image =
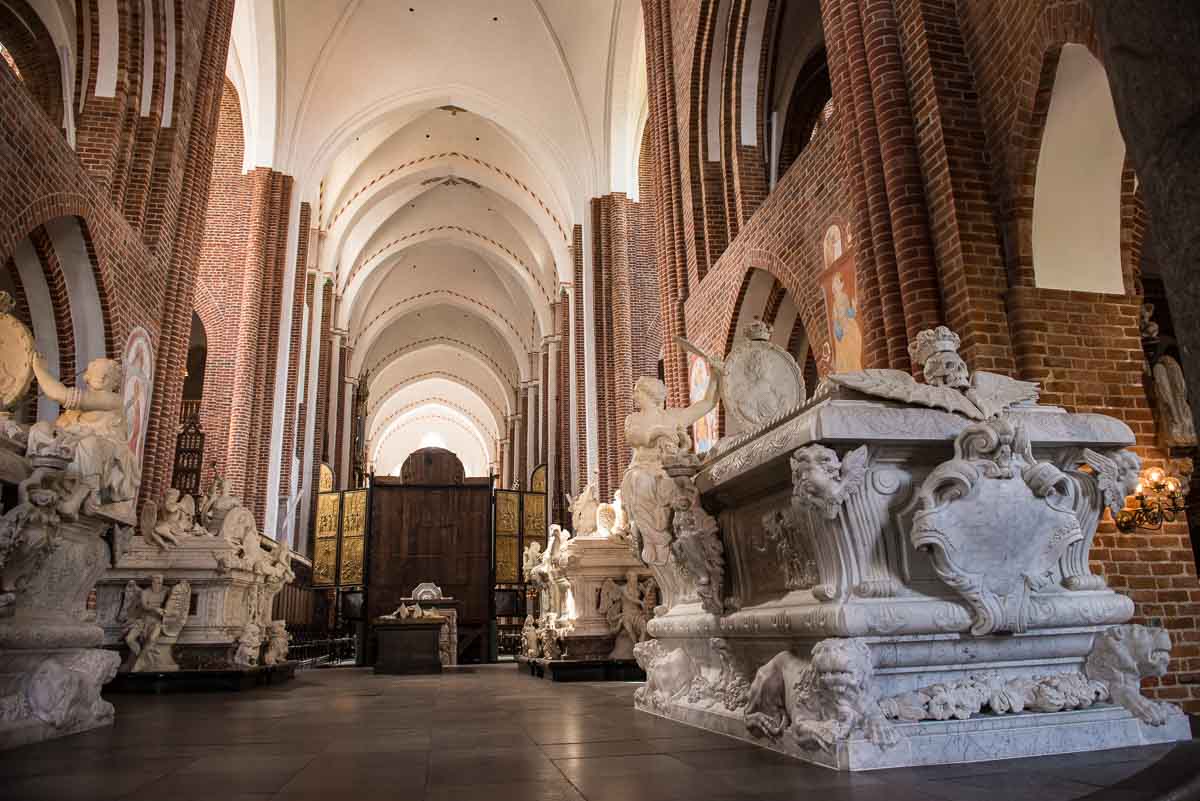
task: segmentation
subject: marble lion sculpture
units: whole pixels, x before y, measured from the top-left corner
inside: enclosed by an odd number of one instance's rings
[[[1155,726],[1164,725],[1170,715],[1179,713],[1176,707],[1170,703],[1153,700],[1140,695],[1141,678],[1163,676],[1168,668],[1171,645],[1169,633],[1165,629],[1137,624],[1126,624],[1112,627],[1096,637],[1092,650],[1085,663],[1084,671],[1089,679],[1102,682],[1108,687],[1110,698],[1144,723]]]
[[[788,735],[803,747],[828,750],[860,729],[874,745],[886,748],[898,743],[899,734],[883,715],[873,689],[873,668],[869,649],[860,639],[830,638],[817,643],[808,661],[786,650],[778,654],[759,669],[750,688],[745,720],[749,732],[773,740]]]

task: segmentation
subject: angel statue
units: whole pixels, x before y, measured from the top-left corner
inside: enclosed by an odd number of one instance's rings
[[[723,362],[704,354],[682,338],[677,338],[681,345],[707,362],[711,378],[703,397],[686,408],[666,408],[666,384],[655,378],[643,376],[636,381],[634,392],[638,410],[625,418],[625,439],[632,451],[632,460],[622,479],[620,489],[624,511],[628,516],[631,534],[640,547],[641,560],[650,565],[662,565],[668,561],[670,541],[671,500],[676,485],[666,472],[663,464],[668,458],[690,453],[692,444],[687,428],[715,408],[720,388]]]
[[[599,503],[596,490],[595,477],[592,478],[576,498],[572,499],[569,494],[564,493],[567,505],[572,514],[572,528],[575,536],[593,534],[597,529],[597,521],[596,516]]]
[[[612,651],[609,655],[609,659],[633,659],[633,646],[646,639],[646,626],[650,616],[642,592],[643,588],[636,571],[627,572],[625,583],[620,584],[611,578],[605,580],[600,591],[600,608],[604,613],[612,633],[616,635]]]
[[[100,357],[90,362],[84,374],[84,388],[65,386],[50,373],[43,355],[37,354],[32,357],[31,367],[44,394],[65,409],[54,423],[43,421],[36,423],[29,432],[27,454],[33,457],[49,450],[65,451],[71,458],[70,469],[80,480],[60,504],[60,512],[69,518],[76,517],[86,500],[88,512],[97,512],[109,507],[109,513],[133,521],[132,505],[137,496],[141,476],[137,458],[130,446],[123,398],[121,392],[121,367],[116,361]],[[119,503],[129,508],[111,509]]]
[[[135,672],[163,672],[180,670],[171,652],[185,624],[190,608],[191,594],[189,582],[179,581],[168,591],[164,588],[162,575],[151,576],[151,585],[143,589],[131,578],[124,591],[121,619],[124,623],[123,636],[131,654],[123,670]]]
[[[170,546],[178,545],[179,537],[189,535],[202,535],[207,532],[195,520],[195,502],[190,495],[181,493],[179,489],[169,488],[166,493],[161,507],[151,501],[146,502],[143,509],[140,530],[143,537],[147,542],[163,550]]]
[[[201,521],[208,531],[214,534],[221,534],[226,515],[231,511],[242,506],[240,499],[232,495],[228,482],[222,476],[217,475],[210,486],[209,491],[200,502],[198,511]]]
[[[972,374],[958,352],[961,341],[958,335],[944,325],[920,332],[909,346],[909,352],[913,365],[921,365],[926,384],[919,383],[905,371],[892,369],[871,369],[827,375],[828,382],[868,395],[947,411],[980,421],[996,417],[1015,405],[1037,401],[1039,393],[1038,384],[1017,380],[1003,375],[981,371]]]
[[[535,540],[527,545],[523,554],[523,571],[527,581],[534,570],[541,564],[542,558],[542,548],[541,543]]]

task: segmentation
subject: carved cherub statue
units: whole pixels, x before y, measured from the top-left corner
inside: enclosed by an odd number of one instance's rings
[[[84,373],[85,388],[66,387],[49,372],[44,358],[39,353],[32,358],[31,366],[43,393],[51,399],[61,404],[64,410],[55,423],[43,421],[34,425],[29,432],[27,454],[33,457],[49,450],[65,451],[71,458],[70,471],[79,477],[76,488],[60,503],[60,511],[69,518],[77,516],[85,501],[92,512],[111,505],[135,501],[140,483],[140,467],[136,456],[130,448],[123,399],[121,393],[121,368],[116,361],[104,358],[93,359]]]
[[[600,591],[600,610],[604,612],[611,632],[616,635],[610,659],[633,659],[633,646],[646,639],[646,628],[653,606],[647,606],[647,599],[643,597],[643,589],[649,589],[640,582],[636,571],[628,571],[624,584],[618,584],[612,577],[605,580]]]
[[[595,481],[594,477],[573,500],[569,494],[565,494],[568,508],[572,514],[572,525],[573,531],[576,536],[594,533],[597,529],[597,516],[598,501]]]
[[[523,570],[527,579],[541,563],[542,559],[542,547],[539,541],[532,541],[525,549],[523,556]]]
[[[191,496],[180,492],[177,488],[169,488],[166,493],[161,508],[151,501],[146,502],[142,512],[141,533],[146,541],[164,550],[169,546],[177,545],[180,537],[205,533],[204,529],[195,521],[195,503]]]
[[[868,448],[864,445],[847,454],[844,460],[840,460],[834,450],[818,444],[814,444],[796,450],[790,459],[793,479],[792,505],[808,506],[820,512],[825,519],[831,520],[835,519],[845,499],[858,491],[864,481],[868,465]]]
[[[1037,384],[1018,380],[1003,375],[981,371],[972,374],[958,352],[961,342],[958,335],[944,325],[920,332],[908,348],[913,363],[922,365],[925,384],[919,383],[906,372],[892,369],[875,369],[831,374],[826,378],[829,382],[864,394],[926,407],[943,409],[976,420],[985,420],[999,415],[1014,405],[1036,401],[1039,393]]]
[[[254,622],[249,622],[243,628],[237,642],[237,648],[233,660],[236,665],[242,667],[253,667],[259,664],[259,651],[262,639],[260,626]]]
[[[268,624],[268,640],[263,659],[263,664],[268,665],[278,664],[286,661],[289,643],[292,636],[286,631],[286,622],[282,620],[275,620]]]
[[[226,514],[232,510],[241,506],[241,501],[231,493],[228,483],[222,476],[218,475],[214,479],[207,493],[200,503],[198,512],[202,523],[209,531],[215,534],[219,533]]]
[[[186,622],[190,606],[190,584],[185,581],[178,582],[168,592],[163,585],[163,575],[152,575],[150,587],[142,588],[132,579],[126,584],[121,614],[124,624],[123,637],[131,652],[126,669],[132,671],[153,671],[157,672],[179,670],[170,651]]]

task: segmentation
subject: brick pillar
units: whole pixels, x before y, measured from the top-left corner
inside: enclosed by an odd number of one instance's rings
[[[246,223],[245,256],[241,271],[242,283],[237,315],[238,324],[229,416],[229,432],[226,444],[226,477],[233,493],[240,496],[261,525],[264,518],[267,463],[269,457],[270,421],[273,404],[274,374],[285,251],[284,246],[290,206],[291,179],[269,169],[259,168],[251,173],[250,213]]]
[[[546,337],[546,379],[544,383],[546,402],[546,424],[547,438],[545,447],[547,470],[547,490],[549,501],[550,522],[562,520],[562,503],[558,471],[559,464],[558,443],[560,411],[559,380],[559,361],[561,342],[557,336]]]
[[[287,396],[284,409],[283,447],[281,457],[279,493],[281,499],[289,497],[292,491],[292,474],[293,462],[296,457],[295,449],[298,406],[303,390],[299,385],[303,351],[307,344],[303,329],[305,299],[309,286],[306,276],[311,219],[311,206],[307,203],[301,203],[299,214],[299,234],[293,295],[291,299],[291,347],[288,357],[286,392]]]
[[[529,467],[528,458],[529,454],[528,439],[528,401],[529,387],[528,383],[522,383],[519,390],[518,401],[518,411],[515,429],[514,449],[515,453],[516,473],[514,480],[514,486],[518,484],[522,490],[527,490],[529,483]]]
[[[1015,370],[1004,301],[1008,281],[991,197],[992,174],[984,150],[977,145],[984,140],[982,119],[975,95],[960,88],[975,83],[953,0],[896,0],[905,68],[909,75],[914,119],[924,120],[916,139],[925,181],[932,236],[941,278],[946,323],[962,336],[964,357],[976,369],[1008,373]]]
[[[321,294],[321,312],[319,325],[315,333],[319,336],[316,395],[314,402],[315,410],[313,428],[311,475],[310,507],[306,528],[308,532],[308,542],[312,543],[312,530],[315,522],[316,498],[319,488],[320,465],[326,458],[326,431],[328,419],[328,404],[332,355],[334,310],[333,281],[321,274],[316,278]]]
[[[685,188],[681,169],[678,116],[674,69],[674,51],[671,32],[671,4],[666,0],[643,0],[648,77],[649,124],[653,143],[655,201],[657,205],[658,244],[657,251],[663,332],[664,367],[670,405],[681,406],[688,404],[688,373],[685,355],[674,340],[678,336],[687,336],[683,305],[689,292],[687,283],[689,252],[684,231],[683,194]]]
[[[190,121],[176,125],[180,132],[187,130],[186,154],[180,186],[167,281],[159,317],[161,321],[155,372],[155,390],[151,402],[140,497],[158,499],[171,478],[183,387],[183,372],[179,367],[186,364],[193,309],[194,281],[206,215],[217,126],[234,5],[233,0],[211,0],[199,53],[199,63],[195,76]],[[170,241],[171,229],[160,220],[163,212],[153,208],[148,212],[154,219],[153,229],[165,240]],[[176,116],[182,120],[187,115],[181,107]]]
[[[575,473],[580,485],[586,484],[588,471],[588,434],[586,377],[587,363],[585,349],[584,310],[584,262],[582,226],[576,225],[573,230],[572,251],[574,279],[571,301],[571,312],[574,402],[574,434],[572,446],[575,450]]]

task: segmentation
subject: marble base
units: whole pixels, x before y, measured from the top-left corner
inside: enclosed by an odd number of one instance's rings
[[[110,651],[83,648],[34,651],[10,651],[0,655],[0,751],[73,734],[113,724],[115,708],[100,697],[102,684],[116,673],[119,662],[118,655]]]
[[[741,713],[717,708],[707,709],[676,702],[659,711],[637,706],[641,711],[732,737],[835,770],[855,771],[965,763],[1104,750],[1192,740],[1189,719],[1184,713],[1172,715],[1164,726],[1151,726],[1141,723],[1122,707],[1107,704],[1070,712],[977,715],[967,720],[929,721],[914,723],[893,722],[901,740],[891,748],[881,749],[858,734],[829,751],[802,748],[788,743],[786,737],[774,743],[748,734]]]
[[[240,691],[268,685],[277,685],[288,681],[294,677],[298,661],[290,661],[274,665],[232,670],[184,670],[169,672],[121,672],[104,688],[105,692],[153,694],[169,694],[181,692],[226,691]]]
[[[516,661],[534,677],[563,682],[572,681],[645,681],[645,673],[634,660],[590,659],[572,659],[550,660],[540,658],[534,659],[522,656]]]
[[[438,620],[430,622],[374,623],[378,646],[374,672],[380,674],[435,674],[443,672],[439,651],[440,631],[444,621]]]

